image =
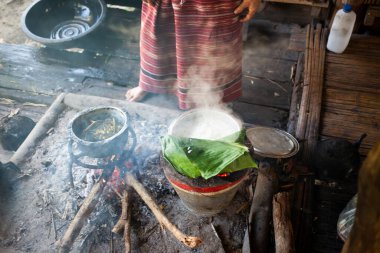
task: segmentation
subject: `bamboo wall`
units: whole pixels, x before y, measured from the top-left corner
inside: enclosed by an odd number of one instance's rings
[[[359,138],[362,133],[368,133],[361,147],[360,151],[362,155],[366,155],[370,149],[380,140],[380,37],[360,36],[353,36],[346,51],[342,54],[337,54],[330,52],[326,52],[324,81],[320,133],[321,137],[338,137],[345,138],[353,142]]]

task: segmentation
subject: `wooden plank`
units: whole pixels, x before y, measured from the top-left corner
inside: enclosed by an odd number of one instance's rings
[[[291,87],[290,82],[277,82],[266,79],[260,79],[245,75],[243,77],[243,96],[237,101],[248,103],[265,106],[273,107],[282,109],[287,110],[289,109],[289,99],[291,91]]]
[[[312,69],[310,87],[312,95],[310,99],[310,110],[308,118],[306,134],[307,140],[304,150],[305,160],[310,160],[314,151],[316,145],[319,137],[319,127],[321,111],[322,103],[323,81],[324,72],[325,54],[325,48],[327,37],[327,29],[322,29],[322,25],[318,24],[317,27],[314,40],[315,40],[314,47]]]
[[[118,57],[111,56],[108,60],[106,64],[101,69],[103,73],[101,79],[114,82],[121,86],[136,85],[139,83],[140,64],[139,60],[133,60],[125,59]]]
[[[339,115],[343,117],[352,118],[360,117],[373,119],[373,121],[380,121],[380,114],[379,110],[373,109],[372,111],[362,110],[357,110],[350,108],[344,107],[340,107],[335,104],[329,104],[329,106],[323,106],[323,109],[322,109],[324,113],[328,113],[336,115]]]
[[[380,57],[375,56],[375,55],[370,54],[372,55],[354,54],[356,55],[343,54],[339,55],[331,53],[328,53],[326,57],[326,63],[330,64],[332,63],[342,65],[347,65],[351,67],[354,66],[361,68],[367,67],[377,69],[380,67],[380,61],[379,63]]]
[[[377,94],[365,92],[353,91],[338,89],[330,88],[326,88],[325,91],[324,101],[329,101],[327,102],[333,103],[351,106],[354,106],[362,108],[378,109],[380,105],[379,95]]]
[[[334,80],[325,80],[325,87],[327,88],[331,88],[347,90],[362,92],[367,92],[371,93],[380,94],[380,84],[371,83],[367,82],[360,83],[360,85],[357,84],[359,83],[353,82],[346,82],[348,81],[342,82]]]
[[[347,73],[348,67],[344,65],[332,64],[328,64],[326,70],[326,79],[331,80],[346,82],[347,81],[352,83],[355,82],[358,84],[368,82],[372,84],[378,84],[379,79],[379,75],[378,70],[369,68],[356,68],[352,66],[349,71]]]
[[[285,60],[296,61],[298,57],[298,52],[295,52],[288,49],[291,34],[286,32],[282,33],[279,31],[271,31],[269,26],[274,26],[270,23],[269,25],[260,23],[252,25],[249,31],[249,37],[244,44],[243,55],[251,57],[263,57],[275,59],[280,59]],[[265,31],[265,35],[263,35],[263,30]]]
[[[335,126],[339,128],[340,128],[345,125],[345,128],[352,128],[352,124],[356,127],[361,128],[358,126],[362,126],[363,129],[367,128],[370,131],[375,133],[378,132],[380,138],[380,114],[376,115],[376,117],[364,117],[361,115],[357,114],[349,115],[345,115],[328,112],[323,112],[323,117],[322,124],[326,124],[330,122],[334,122]]]
[[[266,126],[273,127],[282,129],[286,129],[286,124],[288,116],[288,112],[284,110],[273,108],[257,105],[250,104],[246,103],[236,102],[233,105],[233,110],[236,114],[240,115],[242,119],[245,123]]]
[[[35,92],[29,92],[15,89],[3,88],[0,87],[0,98],[6,98],[14,100],[18,102],[27,102],[39,104],[44,104],[48,105],[52,103],[54,100],[54,96],[45,95]]]
[[[290,80],[291,68],[295,61],[291,61],[279,59],[275,59],[264,57],[258,57],[252,56],[248,55],[243,55],[243,74],[249,75],[261,78],[265,78],[270,79],[276,81],[285,82]]]
[[[125,100],[125,94],[129,88],[133,87],[123,87],[110,84],[103,80],[93,79],[89,78],[85,80],[85,88],[76,93],[79,94],[88,95],[114,99]],[[176,96],[172,94],[156,94],[149,93],[145,97],[141,102],[145,104],[152,105],[163,108],[166,108],[174,110],[178,110],[178,100]]]
[[[284,3],[276,3],[272,2],[274,3],[267,4],[265,8],[262,12],[255,14],[255,19],[259,19],[270,20],[273,22],[292,24],[293,23],[298,24],[304,26],[310,24],[311,20],[310,12],[311,10],[311,6],[299,5],[292,5]]]
[[[291,34],[289,41],[288,50],[299,51],[297,52],[302,52],[305,50],[306,44],[306,29],[304,28],[294,28],[296,29],[292,29]]]
[[[139,67],[139,60],[127,59],[116,56],[109,56],[90,53],[76,53],[53,49],[43,50],[24,45],[12,45],[0,44],[0,78],[1,87],[17,88],[15,89],[34,91],[29,83],[36,84],[43,91],[48,94],[52,94],[55,90],[59,89],[63,90],[68,87],[79,86],[83,81],[87,77],[109,80],[121,84],[136,83],[138,79]],[[19,86],[14,87],[13,81]],[[12,80],[1,80],[9,78]],[[72,91],[69,87],[68,92]]]
[[[327,8],[329,5],[329,1],[321,2],[310,1],[304,0],[264,0],[267,2],[275,2],[280,3],[295,4],[304,5],[316,7]]]
[[[35,73],[34,71],[33,76],[28,76],[25,73],[25,77],[20,76],[16,76],[0,73],[0,87],[4,90],[6,89],[30,93],[35,93],[47,96],[54,96],[57,92],[62,91],[69,91],[73,89],[81,86],[81,83],[68,81],[65,77],[56,75],[56,78],[47,73]],[[81,80],[85,78],[82,76]],[[71,81],[76,81],[75,79]]]

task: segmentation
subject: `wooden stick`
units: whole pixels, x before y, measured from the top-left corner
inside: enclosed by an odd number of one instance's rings
[[[124,229],[124,233],[123,238],[124,236],[125,253],[131,253],[132,248],[131,245],[131,235],[130,237],[131,229],[131,209],[129,205],[128,203],[128,205],[129,207],[127,211],[127,219],[125,223]]]
[[[380,205],[377,204],[380,193],[380,142],[378,142],[376,146],[370,151],[360,170],[359,174],[358,197],[357,206],[354,224],[349,238],[345,243],[342,253],[365,253],[380,252],[380,221],[379,217],[380,211]]]
[[[127,173],[126,177],[128,185],[134,188],[134,189],[148,206],[152,211],[159,223],[164,226],[182,243],[186,246],[190,248],[194,248],[200,245],[202,242],[201,238],[190,236],[184,234],[173,224],[172,224],[160,209],[148,192],[146,190],[142,184],[138,182],[136,178],[131,174]]]
[[[295,252],[294,240],[292,224],[291,220],[290,201],[290,194],[286,192],[281,192],[274,195],[273,200],[273,222],[275,238],[275,245],[276,253],[291,253]]]
[[[129,200],[129,190],[127,187],[126,191],[125,189],[122,197],[121,195],[121,205],[122,211],[120,217],[118,221],[113,228],[111,232],[119,234],[123,233],[125,226],[125,224],[128,218]],[[117,192],[116,189],[115,192]]]
[[[74,218],[72,222],[71,222],[62,239],[60,245],[59,253],[64,253],[69,252],[76,238],[79,234],[81,229],[85,223],[87,219],[91,213],[95,208],[107,182],[109,177],[113,173],[108,171],[103,171],[102,175],[92,188],[91,191],[84,201],[81,207]]]
[[[55,100],[46,112],[37,123],[26,139],[24,141],[11,158],[10,161],[11,162],[18,166],[23,162],[30,152],[34,150],[37,144],[41,139],[45,135],[55,122],[62,111],[64,110],[65,106],[63,102],[65,95],[64,93],[61,93]]]

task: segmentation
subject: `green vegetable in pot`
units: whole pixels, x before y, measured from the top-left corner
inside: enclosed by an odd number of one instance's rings
[[[257,164],[253,160],[250,155],[247,147],[237,141],[241,141],[244,136],[242,131],[221,140],[208,140],[189,138],[180,137],[168,135],[161,138],[161,142],[163,154],[166,160],[180,173],[191,178],[196,178],[200,176],[206,179],[208,179],[221,173],[232,172],[248,168],[257,168]],[[240,136],[240,138],[235,137]]]

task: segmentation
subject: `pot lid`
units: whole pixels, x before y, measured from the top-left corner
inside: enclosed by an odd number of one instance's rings
[[[274,128],[268,127],[253,127],[246,130],[247,137],[252,145],[255,153],[265,157],[274,158],[285,158],[290,157],[296,154],[299,149],[299,145],[297,140],[293,136],[286,132],[282,130]]]

